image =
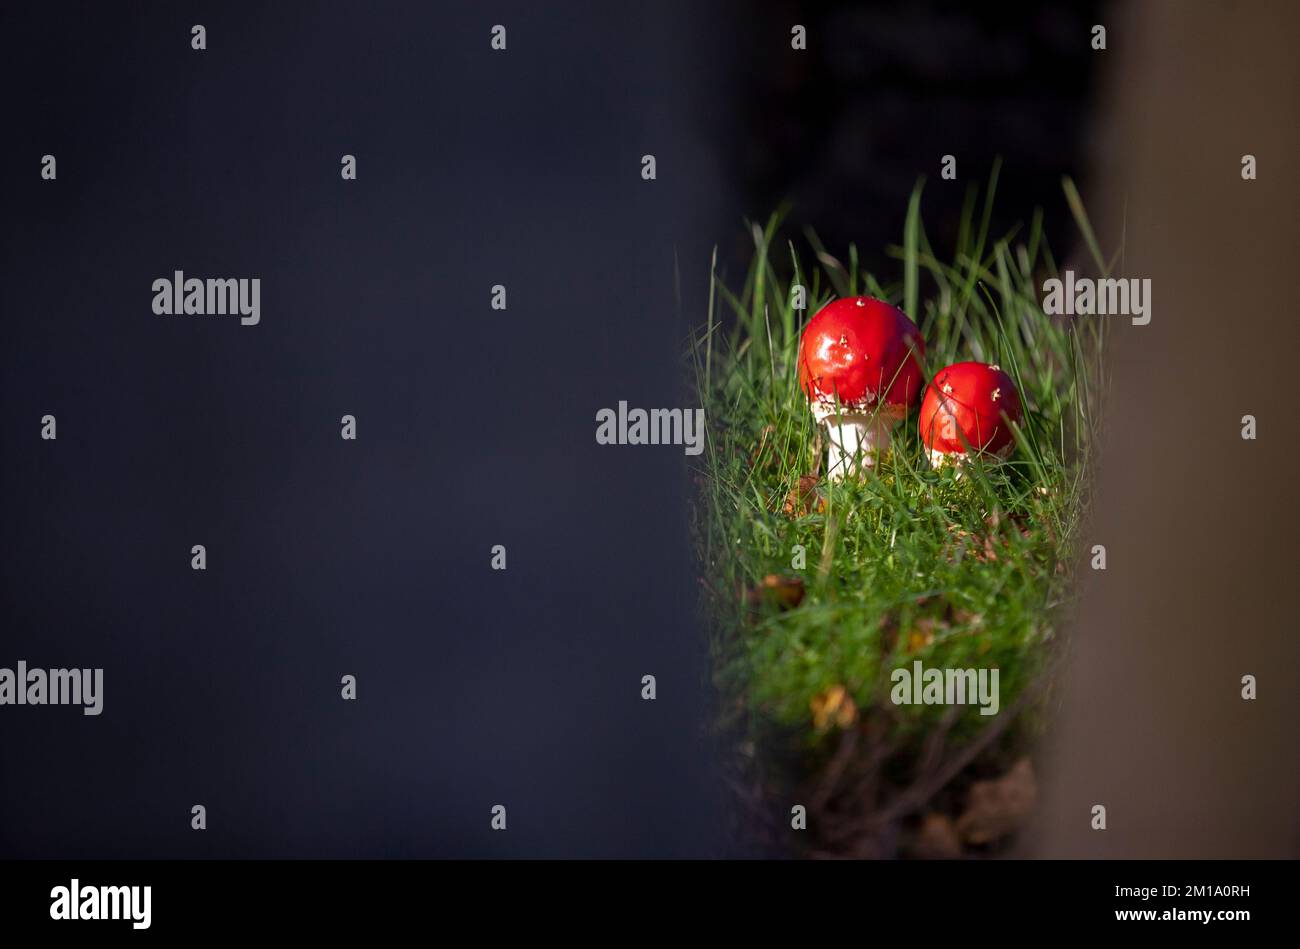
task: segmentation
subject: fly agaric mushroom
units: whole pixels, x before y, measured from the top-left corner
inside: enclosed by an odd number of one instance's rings
[[[925,346],[920,332],[905,313],[883,301],[868,297],[853,297],[832,301],[814,315],[802,334],[799,357],[799,379],[817,422],[826,424],[829,438],[828,478],[842,481],[859,456],[863,469],[873,466],[877,454],[889,446],[891,431],[920,397],[924,382],[922,363]]]
[[[945,463],[963,461],[972,453],[983,453],[1005,459],[1014,448],[1015,440],[1010,423],[1020,424],[1023,419],[1021,400],[1010,376],[997,365],[975,362],[962,362],[941,369],[927,388],[919,415],[920,435],[929,452],[931,465],[936,468]]]

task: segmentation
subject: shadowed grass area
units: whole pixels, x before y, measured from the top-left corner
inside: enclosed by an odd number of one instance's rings
[[[709,441],[698,472],[694,531],[714,630],[712,648],[716,682],[723,696],[723,730],[736,743],[744,776],[762,800],[814,785],[822,807],[864,814],[857,822],[875,829],[913,813],[977,760],[1008,762],[1038,726],[1057,627],[1080,559],[1077,532],[1087,508],[1088,477],[1101,390],[1104,321],[1048,317],[1038,303],[1040,285],[1058,269],[1042,237],[1042,213],[1005,236],[988,234],[998,171],[996,165],[984,196],[969,190],[957,244],[947,251],[931,246],[922,224],[920,183],[911,196],[892,280],[860,271],[854,246],[843,261],[830,255],[811,232],[798,242],[782,235],[780,214],[753,230],[755,253],[743,280],[733,286],[714,272],[708,321],[691,342],[696,385],[709,422]],[[1026,412],[1009,460],[933,472],[919,437],[915,410],[896,430],[892,446],[865,481],[825,482],[825,448],[795,373],[799,335],[808,318],[832,298],[873,295],[899,306],[919,325],[926,340],[925,377],[961,359],[998,363],[1016,380]],[[927,668],[997,668],[1000,676],[1000,712],[984,717],[977,706],[894,705],[890,672],[918,660]],[[1066,197],[1098,272],[1108,272],[1072,183],[1065,181]],[[806,307],[796,309],[794,285],[807,288]]]

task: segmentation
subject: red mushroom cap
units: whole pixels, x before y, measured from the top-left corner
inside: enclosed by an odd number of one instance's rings
[[[1014,445],[1014,435],[1006,420],[1020,424],[1023,419],[1021,399],[1010,376],[998,366],[979,362],[961,362],[940,370],[926,390],[919,417],[921,439],[931,451],[952,454],[980,451],[1006,457]]]
[[[800,384],[817,413],[833,414],[836,398],[844,411],[874,410],[878,401],[880,413],[901,417],[920,397],[924,383],[923,367],[924,341],[917,327],[901,310],[872,297],[852,297],[831,301],[813,316],[802,334],[798,365]]]

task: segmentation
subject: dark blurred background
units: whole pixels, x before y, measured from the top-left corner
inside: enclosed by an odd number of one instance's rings
[[[914,179],[928,176],[923,212],[933,240],[949,242],[968,185],[984,183],[994,156],[1005,158],[995,227],[1060,202],[1060,175],[1081,173],[1097,55],[1087,47],[1091,5],[689,3],[389,4],[7,4],[0,13],[0,73],[9,92],[0,159],[4,280],[0,286],[0,665],[105,667],[105,714],[95,719],[68,708],[0,708],[0,856],[699,856],[731,851],[707,731],[710,695],[685,516],[686,462],[679,449],[597,447],[593,414],[624,399],[643,407],[682,405],[680,359],[688,327],[703,318],[711,246],[738,267],[748,255],[743,218],[762,219],[788,198],[794,225],[815,227],[833,253],[856,241],[866,263],[886,269]],[[179,268],[191,276],[261,277],[263,321],[152,315],[150,282]],[[509,807],[509,832],[489,830],[490,806]],[[339,700],[339,677],[358,676],[358,702]],[[941,155],[957,155],[958,181],[939,181]],[[489,570],[491,545],[508,546],[508,571]],[[357,155],[359,180],[339,180],[341,155]],[[339,440],[342,414],[357,416],[359,441]],[[658,675],[658,701],[639,700],[644,673]],[[488,49],[494,23],[508,26],[507,52]],[[209,830],[190,831],[192,804],[207,806]],[[39,439],[43,414],[58,416],[58,441]],[[488,308],[495,283],[508,286],[508,311]],[[194,543],[207,545],[208,571],[189,569]],[[208,50],[190,49],[191,24],[207,26]],[[656,154],[658,180],[641,181],[640,157]],[[58,180],[40,180],[40,157],[57,156]],[[794,23],[808,27],[808,50],[789,48]]]
[[[1108,54],[1091,49],[1091,25],[1104,22],[1102,3],[972,3],[955,0],[924,0],[906,3],[837,2],[744,4],[734,17],[736,39],[730,50],[738,83],[728,116],[721,118],[730,172],[743,197],[745,215],[760,221],[787,200],[791,205],[790,224],[796,233],[812,227],[830,253],[842,257],[854,242],[864,264],[892,279],[899,267],[884,254],[888,244],[900,244],[907,201],[918,176],[926,177],[922,218],[936,250],[953,245],[967,188],[986,185],[995,158],[1003,161],[992,222],[994,234],[1029,219],[1037,206],[1046,208],[1046,236],[1062,257],[1070,230],[1060,184],[1066,174],[1087,183],[1088,136],[1097,79]],[[807,29],[807,51],[791,52],[791,28],[797,23]],[[957,180],[940,180],[940,159],[949,154],[957,158]]]
[[[546,5],[518,2],[481,12],[475,4],[8,4],[0,19],[0,68],[9,94],[0,182],[4,216],[0,343],[0,665],[104,667],[106,708],[98,719],[68,708],[0,707],[0,854],[23,856],[683,856],[716,853],[720,822],[706,732],[708,691],[685,512],[686,460],[681,448],[598,447],[594,419],[600,407],[681,405],[679,362],[686,324],[673,293],[675,260],[698,272],[688,305],[702,301],[721,187],[701,130],[687,124],[711,74],[678,38],[710,36],[709,18],[681,3],[626,10],[599,3]],[[153,315],[151,281],[179,269],[191,276],[260,277],[262,321]],[[340,700],[341,675],[358,676],[358,701]],[[658,155],[658,181],[640,179],[642,154]],[[357,155],[358,181],[340,180],[341,155]],[[358,441],[340,440],[341,415],[357,416]],[[39,439],[44,413],[58,417],[58,441]],[[207,572],[190,570],[190,548],[207,545]],[[508,831],[490,830],[492,805],[507,806]],[[208,830],[190,830],[190,807],[207,806]],[[644,674],[658,676],[658,701],[640,700]],[[191,50],[191,24],[207,26],[207,51]],[[57,156],[58,180],[40,180],[40,158]],[[507,52],[488,46],[495,23],[507,25]],[[508,310],[490,309],[492,285],[507,286]],[[508,570],[489,569],[494,544],[507,546]]]

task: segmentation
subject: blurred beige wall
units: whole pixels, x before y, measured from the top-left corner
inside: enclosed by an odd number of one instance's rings
[[[1127,254],[1119,275],[1152,279],[1152,321],[1142,328],[1121,317],[1080,317],[1113,320],[1112,389],[1096,507],[1083,545],[1105,544],[1108,570],[1094,573],[1085,562],[1083,594],[1054,731],[1046,741],[1045,797],[1025,855],[1056,857],[1279,857],[1300,855],[1300,488],[1297,392],[1300,387],[1300,248],[1298,166],[1300,2],[1188,2],[1117,4],[1108,16],[1108,89],[1097,119],[1098,174],[1086,200],[1102,223],[1102,245],[1115,248],[1123,229]],[[1258,418],[1258,440],[1242,441],[1240,419],[1247,413]],[[1258,676],[1258,700],[1242,701],[1240,678]],[[1242,155],[1257,156],[1258,181],[1241,180]],[[1106,806],[1108,830],[1091,830],[1091,807]]]

